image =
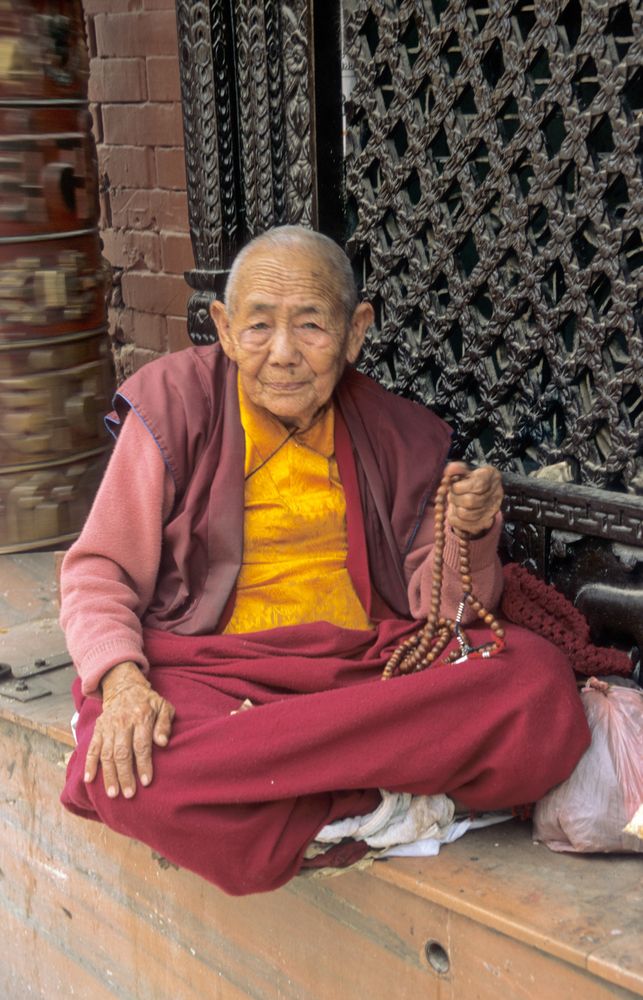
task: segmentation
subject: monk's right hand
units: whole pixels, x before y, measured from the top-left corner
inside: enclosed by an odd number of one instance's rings
[[[136,790],[135,769],[142,786],[148,786],[153,776],[152,749],[154,744],[164,748],[169,742],[175,710],[171,704],[154,691],[135,663],[125,662],[113,667],[102,680],[103,710],[96,723],[86,758],[84,781],[92,782],[97,775],[99,764],[102,770],[105,789],[108,796],[115,799],[122,790],[124,797],[131,798]]]

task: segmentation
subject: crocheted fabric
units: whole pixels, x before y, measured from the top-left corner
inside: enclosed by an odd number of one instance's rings
[[[589,626],[583,614],[559,591],[552,585],[546,583],[518,564],[513,563],[504,567],[505,583],[501,606],[502,615],[511,622],[525,627],[548,639],[567,654],[575,672],[584,676],[612,674],[630,677],[633,667],[629,655],[623,651],[607,647],[600,647],[591,643]]]

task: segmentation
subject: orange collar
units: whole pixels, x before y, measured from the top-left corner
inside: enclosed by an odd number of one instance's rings
[[[283,445],[288,436],[288,429],[275,417],[252,402],[245,392],[238,376],[238,391],[241,422],[245,433],[263,461]],[[334,408],[330,404],[307,430],[291,435],[294,441],[329,459],[333,456],[335,448],[334,441]]]

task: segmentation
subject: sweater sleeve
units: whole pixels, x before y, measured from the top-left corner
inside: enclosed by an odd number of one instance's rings
[[[408,587],[410,610],[415,619],[427,618],[430,608],[433,578],[434,538],[433,507],[429,507],[412,548],[406,558],[404,566]],[[503,581],[502,568],[497,552],[502,525],[502,516],[498,514],[490,530],[482,537],[470,543],[470,563],[474,593],[486,608],[492,611],[497,608],[502,592]],[[456,535],[447,527],[443,556],[443,571],[441,605],[441,614],[445,617],[454,618],[462,596],[459,568],[459,547]],[[463,617],[463,623],[468,624],[476,619],[476,614],[467,605]]]
[[[153,597],[160,560],[163,525],[174,500],[174,484],[156,443],[136,414],[130,412],[126,418],[93,505],[80,536],[65,556],[61,577],[61,620],[69,651],[81,679],[84,694],[98,696],[101,678],[110,668],[131,659],[147,673],[149,665],[143,651],[141,618]]]

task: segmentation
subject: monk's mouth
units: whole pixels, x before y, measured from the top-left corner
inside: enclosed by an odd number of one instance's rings
[[[308,384],[305,382],[294,382],[292,383],[272,383],[267,386],[269,390],[282,393],[286,393],[299,391]]]

